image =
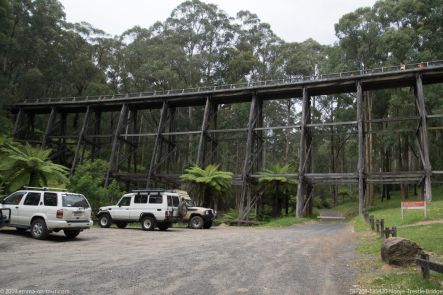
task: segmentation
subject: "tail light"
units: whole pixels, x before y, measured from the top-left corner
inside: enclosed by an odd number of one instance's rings
[[[58,209],[60,210],[57,210],[56,214],[56,218],[63,218],[63,209]]]

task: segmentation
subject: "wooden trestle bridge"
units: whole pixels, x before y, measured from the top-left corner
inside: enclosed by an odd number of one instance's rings
[[[175,142],[177,136],[195,136],[197,140],[195,163],[203,166],[216,161],[217,135],[236,132],[246,134],[245,150],[241,173],[235,174],[234,183],[241,186],[240,219],[246,219],[257,198],[251,194],[250,185],[259,177],[258,173],[263,167],[263,131],[293,129],[299,130],[298,173],[285,175],[299,180],[297,200],[297,214],[301,216],[315,184],[358,184],[360,213],[364,208],[365,188],[368,183],[381,184],[424,183],[425,198],[431,200],[431,175],[440,171],[432,171],[429,154],[427,121],[429,117],[426,112],[423,85],[443,82],[443,61],[400,68],[387,68],[312,77],[234,85],[229,85],[122,95],[25,100],[10,107],[10,111],[15,117],[13,136],[18,140],[53,148],[57,153],[53,156],[71,167],[72,172],[84,158],[103,158],[110,162],[106,178],[106,186],[113,177],[134,185],[150,186],[157,183],[179,183],[178,174],[168,173],[168,163],[175,161],[173,154],[179,143]],[[408,172],[368,172],[365,166],[366,129],[367,123],[364,114],[364,92],[392,88],[414,88],[418,116],[409,119],[416,122],[416,142],[421,169]],[[351,125],[357,130],[355,140],[358,144],[358,162],[353,173],[314,173],[309,168],[312,157],[311,145],[313,138],[310,130],[315,127]],[[318,123],[311,122],[311,96],[356,93],[356,114],[355,121]],[[264,127],[263,101],[296,98],[301,100],[302,117],[297,125]],[[220,106],[246,102],[251,104],[246,128],[236,129],[217,129],[217,113]],[[175,118],[176,108],[205,106],[199,130],[177,131],[175,126],[182,124]],[[146,134],[141,127],[144,117],[139,115],[143,110],[161,110],[156,129]],[[144,137],[153,139],[152,149],[144,155],[137,152]],[[103,116],[108,113],[116,114],[107,133],[102,133]],[[78,127],[73,135],[66,125],[67,115],[75,117]],[[68,160],[61,157],[66,151],[66,145],[71,145],[71,155]],[[140,168],[140,159],[150,157],[149,165]],[[106,156],[99,152],[107,148]],[[100,139],[107,138],[105,145]],[[40,130],[35,126],[41,122]]]

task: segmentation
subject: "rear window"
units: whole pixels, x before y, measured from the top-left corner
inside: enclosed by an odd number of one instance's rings
[[[47,206],[57,206],[58,201],[57,200],[57,193],[51,193],[45,192],[44,195],[44,205]]]
[[[149,198],[149,203],[152,204],[161,204],[163,203],[162,196],[160,195],[150,195]]]
[[[169,196],[168,194],[167,198],[168,206],[178,207],[179,203],[179,198],[175,196]]]
[[[139,194],[134,197],[134,203],[139,204],[146,204],[148,200],[148,195],[146,194]]]
[[[84,196],[79,194],[63,194],[62,197],[62,201],[63,207],[79,207],[88,208],[90,207],[89,204]]]

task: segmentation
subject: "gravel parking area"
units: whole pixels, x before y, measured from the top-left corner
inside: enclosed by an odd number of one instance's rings
[[[0,290],[68,290],[69,294],[278,294],[348,294],[355,279],[355,271],[351,265],[354,257],[354,235],[347,223],[332,224],[308,224],[279,229],[217,227],[206,230],[194,230],[182,228],[173,228],[165,232],[146,232],[138,229],[96,228],[83,232],[73,241],[67,241],[62,233],[54,234],[45,242],[31,239],[29,233],[20,234],[13,230],[0,230]]]

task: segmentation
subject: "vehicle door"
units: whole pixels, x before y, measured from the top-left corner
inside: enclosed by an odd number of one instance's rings
[[[111,217],[116,220],[130,220],[130,209],[132,196],[126,196],[121,199],[117,205],[117,208],[113,209],[111,212]]]
[[[161,213],[163,206],[163,197],[162,195],[157,193],[158,194],[150,194],[149,196],[148,207],[148,211],[154,214],[154,215],[157,219],[162,220],[164,219],[164,213],[165,212]]]
[[[20,215],[20,204],[23,198],[26,194],[26,192],[15,192],[3,200],[2,203],[3,208],[8,208],[11,210],[11,214],[9,223],[13,225],[16,224],[20,224],[19,222],[20,218],[19,213]]]
[[[148,194],[146,193],[137,193],[139,194],[135,195],[133,199],[134,201],[133,205],[130,208],[130,220],[133,221],[137,221],[140,219],[140,215],[144,212],[148,212]]]
[[[44,203],[41,203],[41,199],[42,193],[40,192],[28,192],[22,204],[19,208],[19,225],[24,225],[29,226],[31,222],[31,220],[34,215],[34,214],[39,213],[39,206]]]
[[[57,218],[57,214],[58,198],[58,194],[53,192],[44,192],[43,195],[43,210],[42,210],[46,215],[49,220],[54,220]]]
[[[168,210],[171,212],[173,212],[173,217],[179,217],[178,208],[180,201],[178,196],[173,195],[169,195],[167,196]]]

